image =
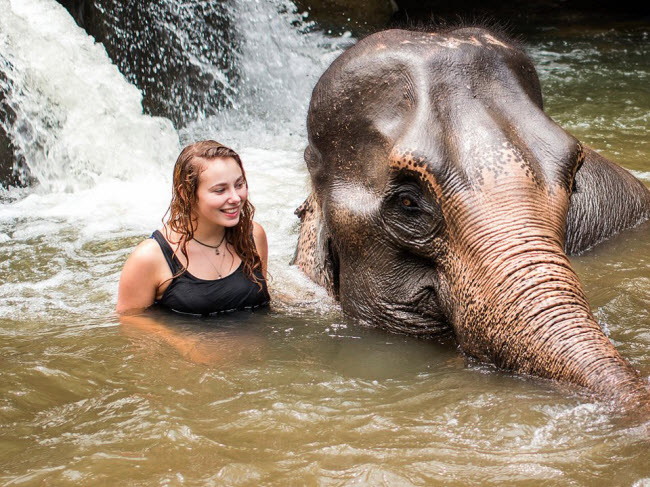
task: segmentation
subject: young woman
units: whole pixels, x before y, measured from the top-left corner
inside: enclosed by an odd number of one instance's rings
[[[266,236],[262,227],[253,221],[254,208],[248,200],[248,187],[240,157],[236,152],[214,141],[208,140],[195,143],[183,149],[174,166],[172,199],[163,228],[155,231],[151,238],[139,244],[126,261],[120,278],[116,312],[121,313],[137,311],[155,305],[182,313],[206,315],[267,305],[269,300],[266,278],[268,251]]]

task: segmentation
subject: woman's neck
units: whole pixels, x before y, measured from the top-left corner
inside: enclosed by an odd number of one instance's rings
[[[199,226],[194,232],[194,239],[208,245],[218,245],[223,242],[225,238],[226,228],[222,226],[214,226],[210,228],[203,226]]]

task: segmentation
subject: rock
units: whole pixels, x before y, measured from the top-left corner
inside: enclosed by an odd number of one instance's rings
[[[0,83],[0,187],[5,188],[12,186],[25,186],[31,182],[28,169],[24,162],[24,159],[12,141],[6,130],[9,127],[15,122],[15,115],[13,111],[6,102],[6,94],[3,90],[4,83]],[[0,81],[6,81],[5,75],[0,70]]]

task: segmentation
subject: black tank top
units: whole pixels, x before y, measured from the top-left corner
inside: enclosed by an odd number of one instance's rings
[[[244,274],[242,262],[235,272],[223,278],[212,280],[206,280],[198,278],[186,271],[174,278],[164,292],[160,300],[153,304],[181,313],[200,315],[207,315],[260,307],[269,304],[269,295],[266,281],[259,270],[255,270],[255,276],[260,280],[262,287],[252,281]],[[160,231],[156,230],[151,237],[158,242],[173,275],[183,268],[169,244]]]

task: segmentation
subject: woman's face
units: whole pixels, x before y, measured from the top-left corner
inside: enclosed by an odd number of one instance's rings
[[[228,157],[226,158],[216,158],[202,161],[204,168],[200,175],[197,190],[197,203],[195,211],[199,228],[203,225],[217,225],[225,227],[233,227],[239,223],[242,207],[247,198],[247,185],[241,170],[235,159]]]

